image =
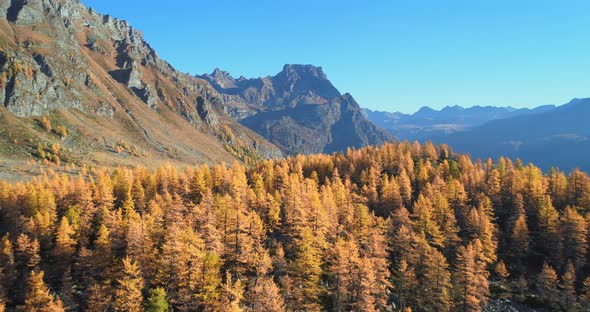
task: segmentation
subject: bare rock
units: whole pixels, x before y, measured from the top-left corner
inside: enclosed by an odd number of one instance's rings
[[[11,5],[11,1],[9,0],[2,0],[4,1],[0,1],[0,18],[2,18],[6,19],[7,17],[8,11]]]
[[[141,73],[134,64],[129,67],[116,70],[110,72],[111,76],[117,81],[125,85],[130,88],[143,89],[143,83],[141,79]]]
[[[11,4],[7,11],[7,20],[14,22],[18,25],[28,25],[41,23],[44,19],[43,4],[42,0],[10,0]]]
[[[146,104],[147,104],[150,109],[155,110],[157,109],[158,99],[158,98],[155,93],[150,86],[144,83],[140,82],[141,83],[141,87],[140,88],[136,87],[131,87],[131,89],[135,94],[138,98],[139,98]]]
[[[362,147],[368,145],[378,145],[394,138],[370,122],[364,114],[356,101],[348,94],[342,95],[331,83],[321,68],[310,65],[285,65],[280,73],[274,76],[250,79],[243,78],[235,79],[226,72],[217,69],[212,73],[196,77],[209,81],[221,95],[231,116],[281,148],[285,155],[319,153],[329,153],[345,150],[349,147]]]
[[[196,109],[198,114],[201,119],[211,126],[217,126],[219,122],[217,117],[213,111],[211,104],[202,97],[197,97],[196,102],[197,102]]]

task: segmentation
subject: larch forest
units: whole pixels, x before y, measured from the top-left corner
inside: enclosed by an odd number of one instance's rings
[[[55,173],[51,169],[27,182],[0,183],[0,286],[1,310],[44,311],[392,311],[480,311],[495,302],[508,302],[558,311],[586,311],[590,304],[590,261],[589,240],[590,177],[577,169],[567,174],[555,169],[544,175],[536,166],[505,158],[474,162],[467,156],[453,153],[448,146],[402,142],[326,155],[296,156],[245,167],[239,163],[178,169],[170,165],[155,170],[119,168],[114,169],[82,168],[77,176]]]

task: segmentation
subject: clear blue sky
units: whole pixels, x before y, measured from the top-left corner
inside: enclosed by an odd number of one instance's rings
[[[509,105],[517,107],[530,107],[545,104],[562,104],[574,97],[590,97],[590,1],[584,0],[461,0],[368,0],[185,0],[165,1],[143,0],[81,0],[100,12],[124,19],[143,32],[148,41],[162,57],[180,70],[191,74],[210,72],[218,66],[236,76],[254,77],[275,74],[287,63],[320,65],[340,92],[350,92],[363,107],[382,110],[412,112],[425,105],[438,108],[448,105]]]

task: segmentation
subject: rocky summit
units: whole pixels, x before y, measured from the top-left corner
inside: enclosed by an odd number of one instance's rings
[[[210,82],[221,95],[228,108],[229,114],[244,125],[255,131],[279,147],[286,155],[320,153],[330,153],[344,150],[349,147],[360,147],[373,144],[380,144],[391,139],[390,135],[378,128],[367,119],[358,104],[350,94],[341,94],[328,79],[322,68],[310,65],[285,65],[282,71],[276,75],[262,78],[248,79],[242,77],[235,79],[228,73],[217,68],[213,73],[197,76]]]

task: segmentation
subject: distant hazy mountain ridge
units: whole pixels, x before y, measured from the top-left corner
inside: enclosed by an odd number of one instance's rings
[[[509,118],[494,120],[480,126],[474,127],[466,131],[454,133],[446,136],[432,136],[434,142],[444,142],[452,146],[459,152],[467,152],[478,158],[503,156],[521,159],[526,162],[531,162],[547,170],[553,166],[566,170],[571,170],[577,167],[586,170],[590,169],[590,128],[588,121],[590,114],[590,98],[575,99],[566,104],[547,111],[542,111],[538,113],[521,115]]]
[[[482,125],[492,120],[508,118],[520,115],[532,114],[551,110],[556,107],[552,105],[545,105],[533,109],[523,108],[519,109],[511,107],[477,106],[466,108],[459,106],[447,106],[440,110],[435,110],[429,107],[423,107],[414,114],[406,114],[398,112],[393,113],[363,109],[370,120],[378,126],[387,130],[399,139],[418,140],[423,140],[435,135],[448,134],[465,130],[471,127]]]
[[[463,108],[458,106],[446,107],[438,111],[426,107],[411,115],[398,113],[379,112],[364,110],[369,119],[379,126],[387,130],[399,139],[426,141],[449,144],[456,152],[468,153],[477,158],[496,158],[502,156],[521,159],[526,162],[532,162],[546,170],[553,166],[568,170],[579,167],[585,170],[590,169],[590,161],[587,156],[590,152],[590,128],[587,121],[590,114],[590,99],[574,99],[570,103],[560,106],[546,105],[531,109],[517,109],[510,107],[479,107]]]

